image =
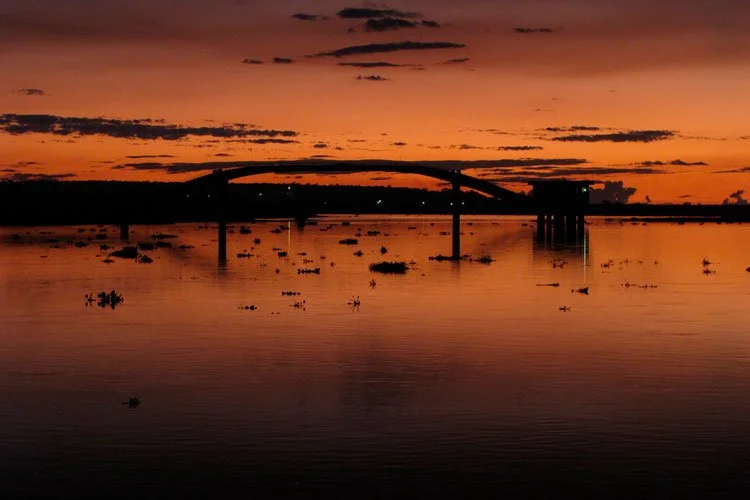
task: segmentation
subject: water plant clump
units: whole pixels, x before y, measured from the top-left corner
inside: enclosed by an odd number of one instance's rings
[[[119,305],[124,302],[123,296],[112,289],[110,292],[102,291],[95,295],[93,293],[85,294],[85,305],[96,305],[102,308],[109,307],[114,310]]]
[[[113,252],[109,256],[114,257],[129,259],[136,259],[138,255],[138,248],[135,246],[126,246],[121,249]]]
[[[392,262],[384,261],[382,262],[374,263],[370,264],[369,269],[371,272],[375,272],[389,274],[405,274],[409,267],[407,263],[402,261],[396,261]]]
[[[346,245],[356,245],[358,244],[358,240],[353,238],[346,238],[348,239],[343,239],[339,241],[339,244]]]

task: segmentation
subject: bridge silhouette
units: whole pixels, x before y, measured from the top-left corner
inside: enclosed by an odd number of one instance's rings
[[[361,162],[273,162],[247,162],[244,167],[241,162],[227,164],[233,168],[219,168],[210,173],[185,182],[187,185],[209,187],[217,194],[218,211],[218,246],[219,260],[226,260],[226,235],[227,231],[226,186],[230,181],[250,176],[266,174],[344,174],[370,172],[400,173],[418,175],[434,178],[451,184],[454,197],[452,204],[452,257],[456,259],[460,258],[460,236],[461,188],[464,187],[488,195],[501,201],[529,204],[528,197],[497,185],[491,182],[466,175],[458,169],[443,168],[436,166],[431,166],[428,162],[416,163],[381,161],[365,161]]]

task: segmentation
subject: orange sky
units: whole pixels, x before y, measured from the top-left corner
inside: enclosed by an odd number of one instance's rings
[[[641,0],[406,1],[379,7],[325,1],[311,2],[230,0],[68,0],[6,0],[0,6],[0,175],[10,179],[74,173],[76,179],[185,180],[201,173],[168,174],[158,165],[137,165],[307,158],[317,154],[338,159],[441,160],[499,160],[533,158],[539,168],[551,159],[579,159],[579,164],[553,170],[556,175],[602,180],[621,180],[638,190],[630,201],[717,203],[747,186],[750,158],[750,128],[744,115],[750,107],[750,35],[750,3],[739,0],[664,0],[657,2]],[[179,140],[166,140],[153,129],[146,138],[127,137],[122,120],[158,119],[185,132]],[[237,130],[236,123],[253,124],[260,129],[293,131],[285,144],[249,142],[271,135],[223,137],[221,131]],[[425,179],[369,175],[323,178],[322,182],[433,186]],[[524,186],[507,182],[551,171],[537,168],[499,172],[467,171],[521,190]],[[62,136],[63,117],[110,119],[109,127],[84,136],[76,124]],[[53,115],[56,126],[40,131],[30,114]],[[358,68],[339,64],[375,62],[404,66]],[[355,46],[341,57],[316,55]],[[194,134],[197,127],[215,127],[214,134]],[[274,58],[292,59],[291,64],[272,63]],[[242,64],[247,58],[264,64]]]

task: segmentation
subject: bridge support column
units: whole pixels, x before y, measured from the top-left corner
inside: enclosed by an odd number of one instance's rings
[[[125,241],[129,240],[129,224],[123,223],[124,224],[120,224],[120,240]]]
[[[453,195],[452,226],[452,258],[455,260],[459,260],[461,256],[460,243],[461,234],[460,229],[461,201],[461,190],[460,185],[456,180],[452,184]]]
[[[227,197],[227,186],[228,182],[224,180],[220,180],[216,192],[216,200],[218,231],[218,259],[220,263],[226,262],[227,258],[227,206],[228,202]]]

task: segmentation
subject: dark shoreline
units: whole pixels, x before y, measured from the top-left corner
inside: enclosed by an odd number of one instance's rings
[[[216,222],[218,210],[216,193],[181,183],[100,181],[80,181],[60,182],[37,181],[33,182],[0,182],[0,226],[74,225],[79,224],[163,224],[183,222]],[[333,185],[271,184],[230,184],[227,191],[226,209],[229,222],[277,218],[304,220],[319,214],[409,214],[446,215],[452,212],[453,194],[449,191],[429,191],[423,189]],[[750,205],[704,205],[602,204],[589,206],[585,214],[617,219],[621,222],[718,223],[750,222]],[[537,215],[532,199],[522,202],[502,202],[469,191],[462,193],[462,215]]]

